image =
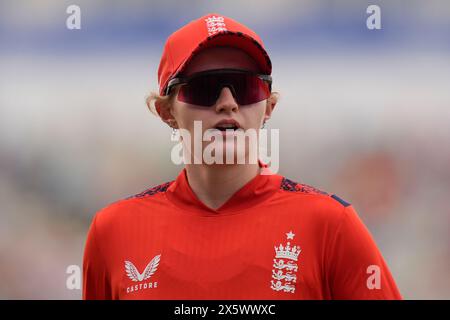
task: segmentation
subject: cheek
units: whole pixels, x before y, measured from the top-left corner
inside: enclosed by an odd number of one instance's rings
[[[263,101],[255,104],[242,107],[241,108],[240,110],[245,119],[246,123],[246,127],[251,128],[255,128],[255,129],[259,128],[263,120],[265,113],[265,109],[266,105],[265,101]]]
[[[180,128],[186,129],[193,132],[194,126],[194,121],[202,121],[202,128],[204,132],[205,126],[207,126],[207,120],[211,118],[211,114],[212,110],[206,109],[200,109],[197,107],[186,104],[182,102],[177,101],[174,104],[174,116]]]

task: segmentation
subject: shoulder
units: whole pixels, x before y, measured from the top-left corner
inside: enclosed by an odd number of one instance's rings
[[[308,211],[313,212],[316,217],[327,218],[335,218],[338,220],[344,216],[347,208],[351,207],[352,204],[333,193],[328,192],[307,184],[298,182],[285,177],[282,177],[280,188],[282,194],[283,194],[287,197],[298,207],[309,209]]]
[[[174,181],[170,181],[150,187],[138,193],[113,202],[100,209],[95,215],[94,222],[98,227],[106,227],[107,225],[119,223],[134,217],[141,212],[150,212],[152,208],[158,205],[164,205],[165,201],[165,197],[161,197],[167,190]]]
[[[321,199],[337,205],[337,202],[340,207],[347,207],[351,205],[350,203],[344,200],[338,196],[336,194],[321,190],[313,186],[306,184],[297,182],[285,177],[283,177],[281,181],[280,189],[284,191],[299,195],[305,195],[314,196],[318,199]]]
[[[166,192],[169,187],[174,181],[169,181],[171,182],[167,182],[154,186],[153,186],[139,193],[126,197],[124,200],[136,199],[140,199],[154,196],[160,193],[162,193]]]

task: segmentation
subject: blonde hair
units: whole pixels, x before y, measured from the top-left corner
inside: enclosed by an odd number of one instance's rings
[[[170,94],[166,96],[162,96],[157,92],[152,91],[147,97],[146,100],[146,104],[148,108],[154,115],[159,116],[159,110],[157,109],[166,108],[170,108],[174,98],[176,95],[176,90],[172,90]]]

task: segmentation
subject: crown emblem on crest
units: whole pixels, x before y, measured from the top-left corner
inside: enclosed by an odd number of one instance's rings
[[[290,259],[296,261],[298,260],[298,257],[301,251],[300,246],[292,246],[291,248],[290,242],[287,242],[286,246],[284,247],[281,243],[278,247],[276,246],[275,245],[276,258],[283,258]]]

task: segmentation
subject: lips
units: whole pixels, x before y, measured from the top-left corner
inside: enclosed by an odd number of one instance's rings
[[[233,119],[225,119],[216,123],[213,128],[221,131],[232,130],[236,130],[241,128],[240,123]]]

